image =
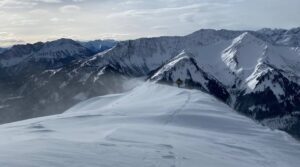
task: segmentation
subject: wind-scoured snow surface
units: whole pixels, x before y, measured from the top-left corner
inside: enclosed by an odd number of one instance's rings
[[[227,106],[213,97],[200,91],[183,89],[162,85],[145,83],[124,94],[111,95],[93,98],[77,105],[60,115],[38,118],[4,125],[0,126],[0,166],[11,167],[21,166],[26,167],[84,167],[137,167],[141,166],[146,167],[193,167],[203,166],[212,167],[216,166],[225,167],[251,167],[256,166],[287,167],[300,166],[300,145],[284,132],[272,131],[255,123],[247,118],[239,115]]]

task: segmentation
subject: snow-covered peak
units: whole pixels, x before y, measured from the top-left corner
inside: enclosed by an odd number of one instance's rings
[[[55,45],[59,45],[70,44],[71,43],[75,45],[77,45],[79,44],[75,41],[71,39],[67,38],[61,38],[59,39],[47,42],[44,44]]]
[[[264,41],[263,41],[260,39],[259,39],[251,34],[252,33],[247,32],[244,32],[233,40],[233,45],[239,45],[243,43],[245,45],[255,43],[264,43]]]
[[[273,72],[274,70],[267,65],[261,61],[256,65],[255,69],[252,74],[245,79],[245,82],[247,86],[246,93],[250,93],[253,92],[260,81],[259,78]]]
[[[245,32],[239,36],[232,40],[232,41],[231,45],[224,50],[221,57],[225,64],[234,72],[240,75],[249,75],[254,69],[260,59],[264,58],[265,52],[268,46],[265,41],[263,41],[257,38],[248,32]]]
[[[17,48],[25,48],[25,46],[31,46],[33,52],[41,51],[39,52],[45,51],[43,52],[50,51],[55,52],[59,51],[68,50],[75,50],[77,46],[78,47],[82,47],[80,44],[71,39],[64,38],[60,38],[62,39],[58,39],[53,41],[44,42],[46,43],[41,42],[33,43],[35,44],[19,45],[13,46],[12,49],[13,50]]]
[[[0,67],[11,67],[20,64],[30,62],[28,61],[41,62],[39,61],[54,63],[54,61],[60,60],[65,59],[63,60],[70,59],[68,60],[76,59],[88,56],[92,54],[92,52],[83,46],[76,42],[70,39],[63,39],[65,38],[56,40],[44,43],[40,42],[34,44],[18,45],[13,46],[13,47],[1,54],[0,59]]]
[[[1,54],[0,55],[0,68],[3,67],[9,67],[14,66],[24,61],[28,58],[36,51],[42,48],[43,44],[41,43],[37,43],[35,44],[17,45],[11,46],[13,47],[9,49]]]
[[[287,31],[288,30],[283,29],[279,29],[275,28],[277,29],[267,28],[263,28],[257,31],[257,32],[270,36],[275,36],[277,34],[281,34]]]
[[[161,68],[153,75],[151,76],[151,80],[159,80],[163,78],[166,73],[171,73],[172,75],[173,76],[168,76],[168,79],[175,81],[178,79],[186,80],[189,74],[192,75],[198,70],[198,68],[196,64],[194,59],[192,59],[192,55],[191,54],[186,52],[187,51],[182,51],[182,52],[172,59]],[[193,70],[192,74],[189,72],[192,68],[193,69],[192,72]],[[176,73],[174,72],[175,71],[177,71]],[[172,71],[171,70],[175,70]]]
[[[239,104],[239,111],[248,111],[248,106],[253,109],[252,105],[255,105],[263,101],[257,97],[269,99],[275,95],[277,98],[272,98],[269,103],[263,102],[275,108],[268,111],[275,111],[279,105],[282,111],[292,112],[300,110],[299,105],[300,93],[293,90],[300,90],[299,86],[295,86],[295,83],[300,84],[300,51],[299,46],[294,46],[297,42],[298,29],[286,30],[272,30],[268,29],[259,31],[243,31],[215,30],[208,29],[201,30],[186,36],[144,38],[118,42],[116,46],[109,50],[92,56],[89,47],[102,48],[100,41],[95,41],[85,45],[68,39],[61,39],[56,41],[45,43],[39,43],[32,45],[20,45],[15,47],[11,50],[1,54],[0,61],[2,66],[9,67],[24,62],[31,62],[34,68],[37,62],[43,62],[51,68],[68,68],[72,66],[72,72],[65,74],[76,73],[78,69],[81,69],[84,77],[77,78],[84,83],[88,83],[91,74],[97,69],[104,69],[107,67],[116,73],[137,77],[149,78],[156,81],[165,81],[172,84],[178,79],[182,80],[184,84],[210,93],[226,102],[229,96],[233,96],[233,103],[230,105],[234,106],[234,97]],[[273,105],[279,97],[288,95],[280,90],[295,89],[289,91],[290,97],[282,97],[291,100],[286,103]],[[260,118],[265,118],[270,116],[266,114]],[[295,41],[295,43],[290,45],[290,41]],[[22,68],[15,68],[21,72]],[[106,72],[99,71],[99,75]],[[271,116],[277,116],[277,112]],[[77,61],[72,61],[74,57]],[[67,63],[69,67],[64,67]],[[25,66],[23,69],[29,69]]]
[[[182,50],[178,55],[173,58],[176,59],[185,57],[186,58],[193,57],[192,53],[189,52],[185,50]]]
[[[214,95],[218,98],[224,101],[229,101],[229,95],[225,88],[223,84],[218,81],[211,73],[207,72],[200,68],[197,62],[194,58],[194,55],[183,50],[181,53],[172,59],[167,63],[163,66],[155,73],[150,77],[150,80],[163,83],[170,83],[175,85],[178,84],[177,81],[182,81],[182,85],[177,85],[188,88],[197,88],[203,91],[208,92]]]
[[[296,27],[298,28],[293,28],[288,30],[282,29],[262,29],[256,32],[261,36],[267,40],[277,45],[289,46],[294,47],[300,47],[300,27]]]
[[[243,32],[238,31],[222,30],[206,29],[202,29],[200,30],[195,32],[191,34],[186,36],[186,39],[189,41],[193,41],[202,45],[210,45],[221,41],[233,39],[234,38],[241,34]]]
[[[70,39],[67,39],[63,38],[54,41],[48,42],[45,43],[42,48],[38,51],[36,56],[46,58],[51,58],[51,55],[52,56],[56,56],[56,55],[61,53],[72,54],[80,54],[81,52],[85,52],[88,50],[82,46],[78,43]],[[55,57],[52,57],[53,58]]]

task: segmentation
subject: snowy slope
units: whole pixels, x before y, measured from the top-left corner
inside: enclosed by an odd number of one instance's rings
[[[84,47],[78,43],[70,39],[60,39],[44,43],[40,42],[34,44],[18,45],[13,46],[12,48],[2,53],[0,59],[0,68],[6,68],[18,65],[22,65],[32,61],[37,63],[46,62],[53,65],[60,64],[64,63],[67,60],[72,60],[81,58],[89,56],[92,54],[91,51]]]
[[[167,63],[157,70],[150,78],[151,81],[159,82],[164,83],[171,83],[175,86],[177,84],[173,83],[179,79],[184,82],[183,83],[182,87],[196,88],[209,93],[222,100],[225,101],[229,100],[229,94],[221,83],[216,80],[213,76],[206,72],[201,69],[198,65],[192,54],[191,54],[184,51],[172,59]]]
[[[300,27],[296,27],[298,28],[293,28],[288,30],[284,29],[275,29],[265,28],[258,31],[257,30],[257,35],[263,38],[276,45],[290,46],[295,47],[299,47],[300,43]]]
[[[22,100],[5,103],[0,102],[0,106],[11,106],[0,108],[0,123],[2,118],[7,117],[6,121],[15,121],[11,115],[17,115],[21,119],[50,114],[64,111],[64,109],[52,110],[45,110],[51,106],[59,106],[58,101],[62,104],[75,104],[68,102],[76,100],[77,102],[87,98],[103,94],[102,88],[106,88],[105,84],[112,85],[119,85],[119,78],[113,82],[106,82],[103,76],[110,76],[104,69],[109,69],[110,73],[121,75],[146,78],[154,81],[173,85],[178,78],[184,81],[183,87],[200,89],[216,97],[231,106],[238,111],[261,122],[280,122],[285,122],[285,127],[280,123],[276,128],[276,123],[271,123],[270,127],[286,131],[300,138],[300,48],[300,28],[290,29],[291,30],[267,29],[256,31],[238,31],[203,29],[186,36],[144,38],[119,42],[112,48],[103,52],[93,55],[94,49],[102,49],[102,41],[95,41],[79,43],[68,39],[63,39],[47,43],[39,43],[19,46],[11,49],[0,55],[0,66],[5,66],[6,70],[0,70],[0,97],[8,98],[22,96]],[[7,110],[13,106],[19,109]],[[24,105],[27,109],[25,113],[23,109]]]
[[[257,35],[261,31],[256,32],[248,31],[244,32],[224,30],[201,30],[192,34],[181,37],[169,37],[147,38],[119,42],[115,48],[91,58],[90,63],[99,66],[104,66],[108,64],[115,67],[120,72],[128,75],[139,76],[143,76],[148,75],[157,70],[174,59],[178,55],[184,51],[190,54],[190,55],[202,70],[207,72],[227,87],[237,86],[241,89],[245,89],[249,87],[247,83],[251,78],[255,79],[252,74],[256,73],[258,64],[266,64],[270,67],[283,70],[289,78],[299,78],[300,52],[299,47],[280,45],[275,45],[268,39],[261,37],[264,34]]]
[[[93,98],[77,105],[63,114],[17,122],[0,126],[0,166],[11,167],[21,166],[26,167],[39,166],[48,167],[52,166],[65,167],[69,166],[76,167],[86,166],[90,167],[109,166],[119,167],[148,166],[170,167],[181,166],[196,167],[200,166],[219,167],[258,167],[262,166],[279,167],[297,167],[300,162],[300,145],[284,132],[272,131],[256,124],[252,121],[236,113],[226,105],[209,95],[196,90],[189,90],[161,85],[146,83],[126,93]]]
[[[199,71],[199,68],[190,54],[183,51],[169,62],[161,68],[154,74],[151,77],[152,80],[160,80],[164,77],[172,81],[176,81],[179,78],[183,80],[183,81],[188,80],[193,80],[193,82],[197,82],[201,84],[202,85],[204,85],[204,81],[203,77]],[[192,75],[187,75],[187,73],[189,73]],[[167,75],[168,76],[163,76],[163,75]]]
[[[159,82],[166,82],[172,85],[179,78],[185,83],[184,86],[203,90],[226,102],[238,111],[260,121],[271,118],[277,119],[281,119],[281,117],[296,113],[292,117],[298,121],[280,129],[290,132],[296,136],[300,136],[300,118],[297,113],[300,109],[300,87],[300,51],[297,42],[299,41],[297,28],[289,31],[276,32],[279,30],[272,30],[273,35],[269,35],[269,30],[253,31],[242,31],[216,30],[204,29],[186,36],[178,37],[168,37],[146,38],[119,42],[116,46],[110,50],[96,55],[85,62],[90,65],[103,67],[109,65],[117,71],[126,75],[138,77],[143,76]],[[182,52],[189,55],[182,56]],[[289,127],[296,129],[291,131]],[[214,84],[207,84],[212,81]],[[278,128],[283,126],[279,125]]]

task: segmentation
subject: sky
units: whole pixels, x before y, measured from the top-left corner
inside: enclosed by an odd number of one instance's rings
[[[19,43],[31,43],[39,41],[47,41],[62,38],[70,38],[78,40],[111,39],[123,40],[136,38],[169,35],[185,35],[204,28],[243,30],[255,30],[263,28],[283,28],[287,29],[300,26],[300,0],[0,0],[0,46],[7,46]]]

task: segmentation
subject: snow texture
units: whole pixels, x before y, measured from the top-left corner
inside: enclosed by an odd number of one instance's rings
[[[213,97],[200,91],[181,89],[173,87],[155,84],[145,83],[126,93],[92,98],[75,106],[62,114],[17,122],[0,126],[0,166],[11,167],[21,166],[26,167],[40,166],[47,167],[65,167],[69,166],[76,167],[86,166],[91,167],[107,166],[122,167],[131,167],[135,166],[152,167],[196,167],[200,166],[219,167],[294,167],[298,167],[300,163],[300,144],[295,141],[284,132],[274,131],[256,124],[249,119],[239,115],[227,106]]]

